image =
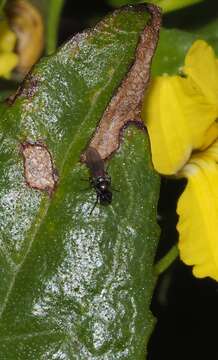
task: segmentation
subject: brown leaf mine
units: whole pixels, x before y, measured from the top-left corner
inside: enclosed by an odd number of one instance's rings
[[[32,188],[48,192],[49,195],[51,195],[55,188],[57,181],[57,175],[55,170],[53,164],[52,158],[50,153],[45,145],[39,142],[34,143],[26,142],[21,145],[21,149],[24,161],[24,166],[25,178],[28,185]]]
[[[129,122],[142,123],[141,114],[142,103],[146,89],[148,88],[150,75],[150,69],[152,58],[154,54],[158,40],[161,23],[161,16],[160,7],[150,4],[134,6],[139,11],[143,11],[146,9],[150,15],[150,21],[145,27],[140,36],[139,42],[136,51],[135,60],[126,76],[115,94],[112,98],[102,117],[98,126],[88,146],[95,148],[100,155],[102,159],[106,159],[119,148],[120,142],[120,134],[123,128],[127,126]],[[80,160],[85,161],[85,154],[83,154]]]

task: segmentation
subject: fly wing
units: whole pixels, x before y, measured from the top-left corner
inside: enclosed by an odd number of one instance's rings
[[[86,163],[93,177],[103,176],[105,175],[104,166],[104,162],[95,148],[91,147],[88,147],[87,151],[86,149]]]

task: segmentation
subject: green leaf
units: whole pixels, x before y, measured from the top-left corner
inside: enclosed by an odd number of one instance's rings
[[[186,53],[193,43],[195,41],[198,39],[202,39],[208,42],[213,48],[218,56],[218,20],[214,20],[205,26],[199,28],[192,32],[184,31],[176,29],[161,29],[160,36],[158,46],[154,58],[152,66],[152,75],[154,76],[161,75],[165,73],[171,75],[178,74],[183,66]]]
[[[81,180],[89,176],[87,167],[80,163],[80,155],[88,143],[108,103],[133,61],[140,33],[148,20],[148,14],[131,7],[114,13],[99,23],[95,29],[79,34],[61,48],[57,54],[44,59],[37,65],[17,93],[13,104],[6,108],[0,122],[0,228],[1,251],[0,258],[0,333],[1,337],[0,350],[1,358],[5,360],[76,359],[145,359],[146,347],[153,325],[153,318],[150,312],[150,302],[156,278],[153,273],[153,263],[159,232],[156,222],[156,210],[159,188],[159,177],[152,169],[148,139],[144,130],[129,127],[124,134],[125,139],[117,153],[110,159],[108,171],[112,178],[113,196],[112,205],[103,207],[98,204],[91,215],[90,211],[96,199],[94,189],[83,190],[87,185]],[[29,187],[31,172],[23,158],[27,148],[36,154],[36,149],[42,149],[41,162],[43,172],[45,157],[53,162],[50,172],[54,181],[58,177],[57,185],[53,191],[43,192]]]
[[[217,55],[218,55],[218,19],[214,19],[205,25],[197,28],[197,29],[193,32],[197,34],[198,38],[202,38],[208,42],[210,43],[210,44],[214,49]]]
[[[198,35],[183,31],[175,29],[161,29],[160,36],[158,45],[157,50],[155,54],[152,66],[152,75],[154,76],[161,75],[165,73],[170,75],[177,74],[184,63],[184,59],[186,54],[188,50],[191,46],[194,41],[198,39]]]

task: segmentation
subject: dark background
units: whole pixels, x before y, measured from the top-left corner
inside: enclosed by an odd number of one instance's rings
[[[218,360],[217,332],[218,320],[218,284],[214,281],[209,279],[199,280],[192,276],[191,268],[184,265],[178,259],[171,266],[159,279],[152,302],[152,310],[158,321],[149,344],[149,360],[206,360]],[[60,29],[59,44],[65,41],[74,34],[90,26],[112,9],[104,0],[94,0],[85,2],[79,1],[66,0],[63,11]],[[178,197],[185,185],[183,181],[181,182],[163,179],[159,204],[160,223],[162,230],[157,259],[164,255],[177,240],[176,225],[176,204]],[[218,16],[218,0],[209,0],[201,4],[164,16],[164,26],[188,30],[199,26]]]

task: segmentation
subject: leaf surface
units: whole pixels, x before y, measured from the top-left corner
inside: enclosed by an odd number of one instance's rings
[[[149,308],[155,280],[153,273],[153,263],[159,232],[156,222],[156,210],[159,188],[159,177],[152,168],[148,140],[144,130],[129,126],[124,133],[124,140],[118,152],[110,159],[108,171],[112,178],[113,196],[112,205],[103,207],[98,204],[91,215],[90,211],[96,199],[96,192],[81,180],[89,177],[88,170],[80,161],[80,155],[87,145],[108,103],[133,61],[139,36],[148,20],[148,14],[138,8],[131,7],[116,12],[104,19],[92,30],[79,34],[61,48],[57,54],[44,59],[34,68],[14,97],[10,99],[1,116],[0,129],[0,230],[0,333],[1,337],[0,348],[1,357],[5,360],[78,359],[144,359],[148,340],[153,326],[153,319]],[[44,192],[29,186],[35,169],[28,168],[28,163],[23,154],[28,150],[33,152],[36,160],[36,150],[41,150],[41,176],[44,169],[45,156],[51,163],[52,179]]]

